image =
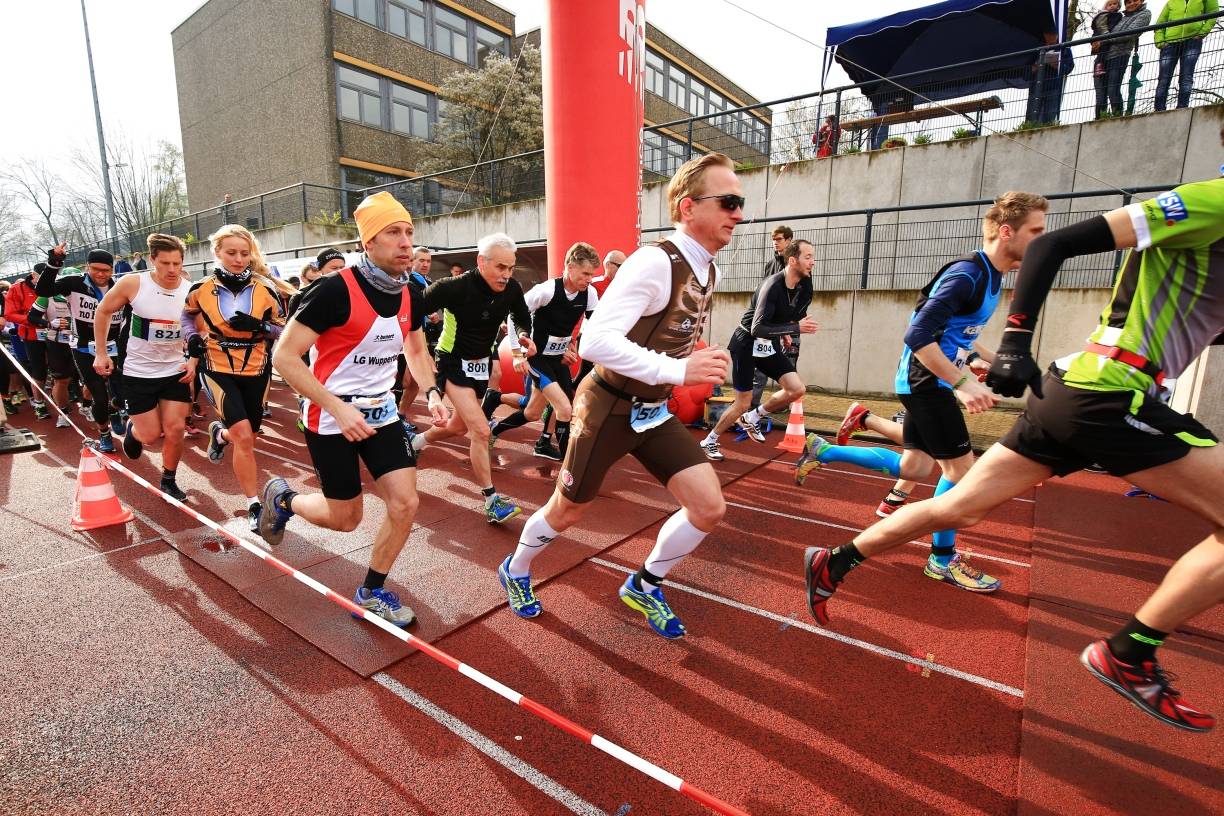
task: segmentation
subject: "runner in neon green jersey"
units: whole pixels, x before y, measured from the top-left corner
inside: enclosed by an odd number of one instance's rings
[[[1056,475],[1066,475],[1093,463],[1212,522],[1215,531],[1178,560],[1155,592],[1114,636],[1090,643],[1080,661],[1094,675],[1146,713],[1177,728],[1200,732],[1211,730],[1216,718],[1185,701],[1157,660],[1156,650],[1170,631],[1224,600],[1224,449],[1213,434],[1191,416],[1177,413],[1163,400],[1163,379],[1176,377],[1210,345],[1224,343],[1224,178],[1191,184],[1050,233],[1032,242],[1022,263],[1004,335],[986,382],[998,393],[1016,398],[1032,387],[1024,415],[955,488],[936,498],[905,507],[837,549],[807,548],[804,564],[809,606],[818,623],[828,625],[827,601],[850,571],[865,559],[935,530],[970,527],[1003,502]],[[1100,323],[1082,350],[1054,362],[1044,379],[1031,353],[1032,331],[1057,271],[1067,258],[1128,248]]]

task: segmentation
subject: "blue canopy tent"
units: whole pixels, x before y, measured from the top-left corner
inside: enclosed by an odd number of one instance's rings
[[[1050,34],[1058,43],[1065,39],[1068,0],[945,0],[876,19],[828,28],[821,82],[823,88],[834,58],[871,101],[877,114],[913,108],[915,93],[932,100],[950,99],[1009,87],[1022,89],[1032,82],[1033,55],[997,56],[1044,46]],[[908,76],[899,83],[904,89],[878,78]],[[986,60],[958,68],[953,66],[974,60]]]

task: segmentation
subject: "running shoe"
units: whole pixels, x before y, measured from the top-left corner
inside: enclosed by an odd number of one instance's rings
[[[707,459],[713,461],[723,461],[725,457],[720,450],[720,446],[717,440],[704,441],[699,444]]]
[[[841,446],[848,444],[850,437],[865,429],[864,422],[870,412],[868,408],[854,401],[849,407],[840,426],[836,439],[836,445]]]
[[[826,607],[827,602],[835,591],[838,582],[833,581],[829,572],[832,551],[826,548],[810,547],[805,549],[804,560],[804,571],[809,610],[817,623],[823,627],[829,625],[829,617]]]
[[[562,461],[563,457],[559,449],[548,441],[542,438],[536,441],[534,448],[533,456],[548,459],[555,461]]]
[[[50,412],[45,403],[41,401],[36,401],[31,403],[36,419],[42,420],[50,418]]]
[[[755,442],[763,444],[767,441],[759,426],[759,422],[748,422],[741,416],[736,422],[737,429],[746,435],[750,439]]]
[[[134,460],[139,458],[143,450],[143,445],[135,436],[133,432],[133,423],[130,419],[126,425],[122,445],[122,449],[125,456],[130,460]]]
[[[188,502],[188,495],[178,487],[174,479],[163,479],[160,483],[160,490],[167,495],[181,502]],[[124,445],[126,455],[126,439]]]
[[[113,442],[113,436],[111,430],[108,429],[99,433],[99,438],[97,446],[97,450],[103,453],[112,454],[117,451]]]
[[[1086,647],[1080,655],[1081,663],[1097,678],[1126,698],[1141,710],[1159,720],[1180,729],[1196,732],[1208,732],[1214,727],[1215,719],[1213,715],[1196,709],[1183,699],[1180,692],[1171,687],[1171,682],[1177,678],[1154,661],[1146,661],[1137,666],[1123,663],[1114,657],[1105,640],[1097,640]]]
[[[294,516],[292,511],[283,507],[280,498],[291,490],[287,481],[279,477],[273,477],[266,482],[261,495],[262,510],[258,523],[258,534],[270,545],[279,545],[282,541],[287,521]]]
[[[270,418],[272,414],[270,405],[264,404],[262,411],[262,418]]]
[[[495,495],[492,502],[485,507],[486,519],[490,524],[501,524],[520,514],[521,510],[518,506],[511,501],[500,495]]]
[[[686,635],[686,629],[678,617],[674,614],[664,598],[661,588],[656,588],[647,592],[636,589],[632,583],[633,577],[631,574],[620,588],[618,594],[622,601],[631,608],[643,614],[651,628],[658,634],[667,639],[678,639]]]
[[[412,610],[400,603],[397,593],[383,588],[371,589],[359,587],[353,599],[354,603],[399,627],[406,628],[416,619]],[[354,618],[361,619],[359,615],[353,614]]]
[[[808,433],[804,448],[799,459],[796,464],[795,480],[796,484],[802,486],[810,473],[814,470],[820,469],[822,465],[818,458],[820,454],[830,447],[829,443],[823,438],[814,433]]]
[[[126,427],[128,420],[128,416],[124,413],[112,413],[110,417],[110,424],[111,430],[114,435],[124,435],[126,431]]]
[[[3,402],[6,413],[10,415],[15,415],[19,414],[18,404],[15,397],[11,397],[3,398]]]
[[[978,593],[990,593],[999,589],[1001,585],[1000,580],[983,572],[965,561],[962,555],[957,553],[947,567],[941,567],[934,561],[933,556],[929,558],[924,570],[925,575],[934,579],[949,583],[959,588]]]
[[[881,518],[886,518],[892,515],[895,511],[903,506],[908,502],[908,498],[897,501],[890,496],[882,500],[876,510],[876,515]]]
[[[511,576],[508,571],[511,556],[507,556],[498,569],[498,577],[503,588],[507,593],[509,606],[517,616],[525,618],[533,618],[541,614],[542,606],[534,594],[531,585],[530,576],[516,577]]]
[[[191,403],[190,414],[191,418],[196,419],[206,419],[205,415],[202,411],[198,403]]]
[[[213,421],[209,427],[209,442],[207,452],[209,460],[214,463],[220,463],[224,456],[224,452],[228,443],[221,439],[221,434],[224,429],[224,424],[220,421]]]
[[[248,528],[251,533],[259,534],[259,521],[262,509],[262,504],[257,501],[248,506],[247,517]]]
[[[68,428],[72,426],[68,418],[65,415],[61,414],[56,418],[55,428]]]

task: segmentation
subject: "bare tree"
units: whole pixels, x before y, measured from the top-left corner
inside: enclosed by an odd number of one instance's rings
[[[161,223],[186,213],[187,208],[182,156],[177,146],[164,141],[143,148],[134,144],[121,133],[108,142],[108,158],[111,168],[112,195],[117,225],[122,236],[151,229]],[[81,149],[73,151],[73,163],[85,181],[69,214],[74,227],[82,237],[95,242],[105,238],[105,229],[97,232],[98,222],[105,208],[104,191],[100,169],[95,159]]]
[[[57,202],[62,200],[63,183],[59,176],[49,169],[42,158],[24,158],[0,172],[0,182],[21,201],[30,205],[39,212],[54,244],[59,242],[59,233],[54,222]]]

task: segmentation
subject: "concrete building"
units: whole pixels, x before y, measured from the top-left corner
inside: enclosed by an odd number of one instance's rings
[[[172,36],[189,206],[195,211],[220,205],[227,194],[237,200],[302,182],[354,189],[415,177],[439,116],[438,88],[451,73],[478,67],[493,50],[509,55],[535,32],[514,39],[514,14],[485,0],[209,0],[174,30]],[[759,102],[662,32],[648,26],[646,119],[651,125]],[[761,112],[735,113],[692,128],[691,138],[696,150],[726,150],[739,160],[763,164],[769,138],[768,108]],[[648,133],[645,160],[647,173],[670,175],[686,155],[690,128]],[[444,203],[445,189],[436,191],[436,209]]]

